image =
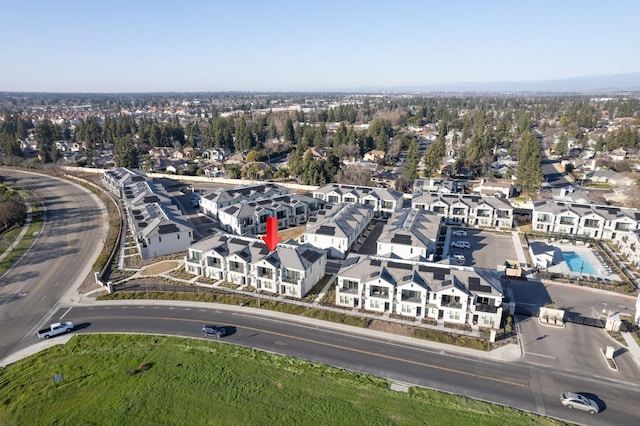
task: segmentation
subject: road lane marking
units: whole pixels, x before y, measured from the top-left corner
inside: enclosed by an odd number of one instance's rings
[[[62,320],[72,308],[73,307],[69,307],[63,314],[60,318],[60,320]]]
[[[253,327],[244,326],[240,326],[236,324],[227,324],[235,327],[296,340],[347,351],[400,362],[437,370],[473,377],[483,380],[487,380],[522,388],[527,388],[527,384],[520,383],[505,379],[459,370],[452,368],[428,364],[424,362],[405,359],[398,357],[368,351],[310,339]],[[120,316],[116,318],[112,317],[92,317],[92,319],[106,319],[110,320],[117,319],[134,319],[163,320],[187,322],[200,324],[202,320],[197,320],[182,318],[156,317],[150,316],[140,316],[130,317]]]
[[[558,359],[554,356],[551,356],[543,354],[527,352],[525,352],[525,355],[531,355],[536,356],[543,357],[555,360]]]

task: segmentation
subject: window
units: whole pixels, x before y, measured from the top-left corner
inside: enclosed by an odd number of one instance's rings
[[[627,223],[616,223],[615,228],[616,231],[629,231],[633,228],[631,228],[631,224]]]
[[[371,298],[370,303],[371,308],[377,309],[380,308],[380,301],[376,299],[372,299]]]
[[[403,313],[412,313],[412,308],[411,306],[406,304],[402,304],[401,307]]]
[[[394,203],[391,201],[382,201],[381,205],[383,209],[393,209]]]
[[[339,299],[339,303],[342,304],[350,304],[351,302],[349,297],[345,296],[340,296]]]
[[[541,222],[550,222],[551,220],[551,215],[549,214],[539,214],[538,217],[538,221]]]
[[[178,241],[180,238],[180,234],[178,234],[180,233],[176,234]]]
[[[585,219],[584,222],[584,227],[593,228],[598,228],[600,223],[600,221],[593,219]]]
[[[494,326],[495,324],[495,317],[493,316],[482,316],[482,320],[484,325],[490,326]]]
[[[158,237],[158,242],[161,243],[162,241],[161,237]]]
[[[561,216],[560,219],[560,224],[563,225],[573,225],[574,223],[574,218],[566,216]]]
[[[444,214],[446,213],[445,208],[446,207],[440,206],[435,206],[434,205],[433,210],[436,214]]]
[[[460,318],[460,313],[457,311],[450,311],[452,310],[448,311],[448,315],[449,319],[454,320],[459,320]]]
[[[457,207],[458,208],[453,208],[453,212],[452,214],[456,216],[461,216],[465,215],[466,211],[466,209],[465,208],[461,208]]]

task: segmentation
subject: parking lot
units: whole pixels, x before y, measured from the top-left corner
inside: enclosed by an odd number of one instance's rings
[[[465,258],[464,266],[469,266],[495,270],[498,265],[503,265],[505,260],[510,259],[516,259],[516,255],[511,235],[499,235],[486,231],[474,229],[466,229],[467,236],[459,236],[451,235],[449,242],[462,241],[467,241],[470,245],[469,249],[452,247],[447,247],[444,254],[454,252],[463,254]]]

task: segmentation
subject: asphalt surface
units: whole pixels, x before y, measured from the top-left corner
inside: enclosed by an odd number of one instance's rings
[[[452,351],[431,347],[429,342],[418,343],[413,339],[405,338],[309,320],[302,324],[283,314],[263,315],[250,308],[220,306],[212,307],[159,304],[154,306],[134,304],[62,308],[54,313],[53,318],[74,321],[79,325],[77,333],[95,333],[112,332],[145,333],[200,337],[200,328],[206,323],[225,327],[228,335],[222,338],[223,342],[255,348],[411,384],[422,386],[507,405],[576,423],[609,425],[638,424],[640,415],[636,402],[640,396],[640,384],[623,376],[616,378],[592,375],[590,371],[577,372],[564,370],[544,362],[499,362]],[[588,393],[599,403],[602,412],[596,416],[575,410],[569,411],[560,404],[559,393],[569,390]]]
[[[2,168],[2,175],[13,180],[13,185],[32,191],[45,206],[45,225],[37,239],[26,255],[0,278],[0,359],[12,352],[25,346],[25,336],[33,335],[44,317],[54,308],[63,294],[71,288],[78,288],[90,271],[91,266],[100,252],[106,231],[106,211],[97,197],[81,186],[68,181],[38,174]]]

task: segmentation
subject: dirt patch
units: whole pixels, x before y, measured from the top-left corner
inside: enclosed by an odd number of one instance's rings
[[[394,334],[402,335],[411,337],[415,328],[414,326],[405,325],[378,320],[372,320],[367,328],[378,331],[386,332]]]
[[[90,272],[84,280],[78,289],[79,293],[83,294],[96,289],[100,288],[102,287],[98,284],[97,284],[95,280],[94,273]]]
[[[283,230],[278,232],[279,235],[282,239],[282,241],[287,241],[291,239],[295,240],[301,236],[304,232],[306,230],[306,226],[299,226],[297,227]]]
[[[180,262],[171,260],[172,261],[165,261],[150,265],[145,267],[141,269],[140,274],[143,275],[151,276],[165,273],[175,269],[180,266]]]

